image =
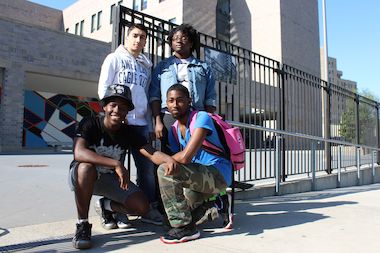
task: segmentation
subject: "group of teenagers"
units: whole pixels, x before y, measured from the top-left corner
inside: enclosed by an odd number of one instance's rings
[[[70,188],[74,191],[78,218],[75,235],[72,241],[74,247],[78,249],[86,249],[91,247],[91,227],[88,217],[92,195],[102,196],[95,202],[95,210],[100,215],[103,228],[108,229],[129,227],[128,215],[140,216],[141,220],[163,226],[167,232],[159,238],[165,243],[179,243],[199,238],[200,234],[197,228],[197,223],[205,214],[210,206],[206,202],[210,197],[224,191],[232,182],[231,162],[225,158],[208,152],[201,146],[205,139],[222,148],[215,125],[208,113],[214,113],[216,109],[215,83],[209,66],[192,55],[199,42],[198,33],[191,25],[183,24],[170,31],[167,39],[174,55],[161,61],[151,73],[152,63],[142,52],[146,43],[148,33],[143,24],[132,24],[128,29],[125,45],[121,45],[112,53],[107,56],[102,64],[98,87],[98,93],[103,112],[96,116],[86,117],[77,124],[73,150],[74,158],[70,166],[69,180]],[[128,149],[132,155],[137,171],[136,185],[130,181],[130,174],[124,163]],[[190,113],[194,110],[199,111],[196,116],[193,132],[189,130]],[[161,150],[157,150],[150,144],[157,138],[161,143]],[[175,122],[177,127],[173,128]]]

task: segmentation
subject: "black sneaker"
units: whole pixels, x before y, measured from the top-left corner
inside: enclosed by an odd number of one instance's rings
[[[194,240],[200,237],[200,233],[196,229],[195,223],[191,223],[187,225],[182,227],[170,229],[165,235],[160,237],[161,241],[167,244],[172,244],[181,243],[189,241]]]
[[[103,198],[101,198],[95,202],[95,210],[100,217],[101,221],[101,224],[104,229],[108,230],[118,228],[117,223],[114,218],[111,211],[105,209],[104,206],[104,201],[107,199]]]
[[[90,224],[87,222],[82,222],[78,224],[76,224],[76,231],[75,235],[72,240],[73,247],[77,249],[86,249],[91,248],[91,232],[92,224]]]

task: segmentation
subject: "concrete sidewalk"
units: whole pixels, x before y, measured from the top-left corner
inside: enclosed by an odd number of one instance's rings
[[[172,252],[197,253],[201,251],[220,252],[283,252],[379,252],[380,248],[377,239],[380,232],[380,184],[345,188],[242,201],[237,201],[234,229],[230,231],[216,228],[218,223],[204,224],[201,228],[201,238],[195,241],[176,245],[167,245],[160,242],[158,238],[163,232],[160,227],[145,224],[137,220],[133,222],[134,227],[129,229],[107,231],[101,228],[99,221],[92,208],[90,220],[93,225],[93,248],[85,252]],[[1,171],[0,190],[2,201],[0,212],[0,252],[73,252],[71,241],[74,232],[75,216],[74,198],[67,185],[67,169],[72,155],[0,156]],[[18,167],[21,165],[35,165],[27,167]]]

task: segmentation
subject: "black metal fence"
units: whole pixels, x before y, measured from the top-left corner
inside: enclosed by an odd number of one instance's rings
[[[362,144],[373,147],[379,147],[379,103],[338,86],[324,81],[317,77],[290,66],[205,34],[200,33],[200,47],[197,51],[197,57],[207,62],[212,68],[216,79],[217,101],[217,112],[228,120],[261,126],[268,128],[346,141],[356,144]],[[150,57],[154,66],[161,60],[170,56],[172,52],[166,39],[169,31],[176,25],[167,21],[120,6],[116,14],[114,25],[113,49],[125,42],[127,28],[133,23],[142,23],[147,27],[149,32],[145,52]],[[249,181],[270,178],[274,178],[274,167],[276,162],[275,149],[276,136],[273,132],[243,128],[247,149],[247,159],[246,168],[238,173],[239,181]],[[282,143],[282,175],[283,181],[289,175],[296,175],[310,172],[310,159],[311,141],[306,139],[288,136]],[[316,162],[318,171],[329,171],[336,168],[337,153],[334,145],[322,143],[316,146],[317,152]],[[350,147],[343,148],[345,162],[343,166],[350,166],[355,165],[355,154]],[[364,159],[366,153],[363,149]]]

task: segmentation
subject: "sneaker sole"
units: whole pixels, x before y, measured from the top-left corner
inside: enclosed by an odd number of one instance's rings
[[[91,248],[92,244],[91,245],[91,241],[76,241],[72,240],[72,244],[74,248],[79,249],[87,249]]]
[[[160,238],[161,241],[166,244],[175,244],[182,243],[198,239],[200,237],[200,233],[199,231],[195,234],[190,236],[186,236],[180,239],[171,240],[165,239],[162,235]]]
[[[130,223],[122,223],[118,222],[117,225],[118,228],[122,229],[126,229],[132,227],[132,224]]]

